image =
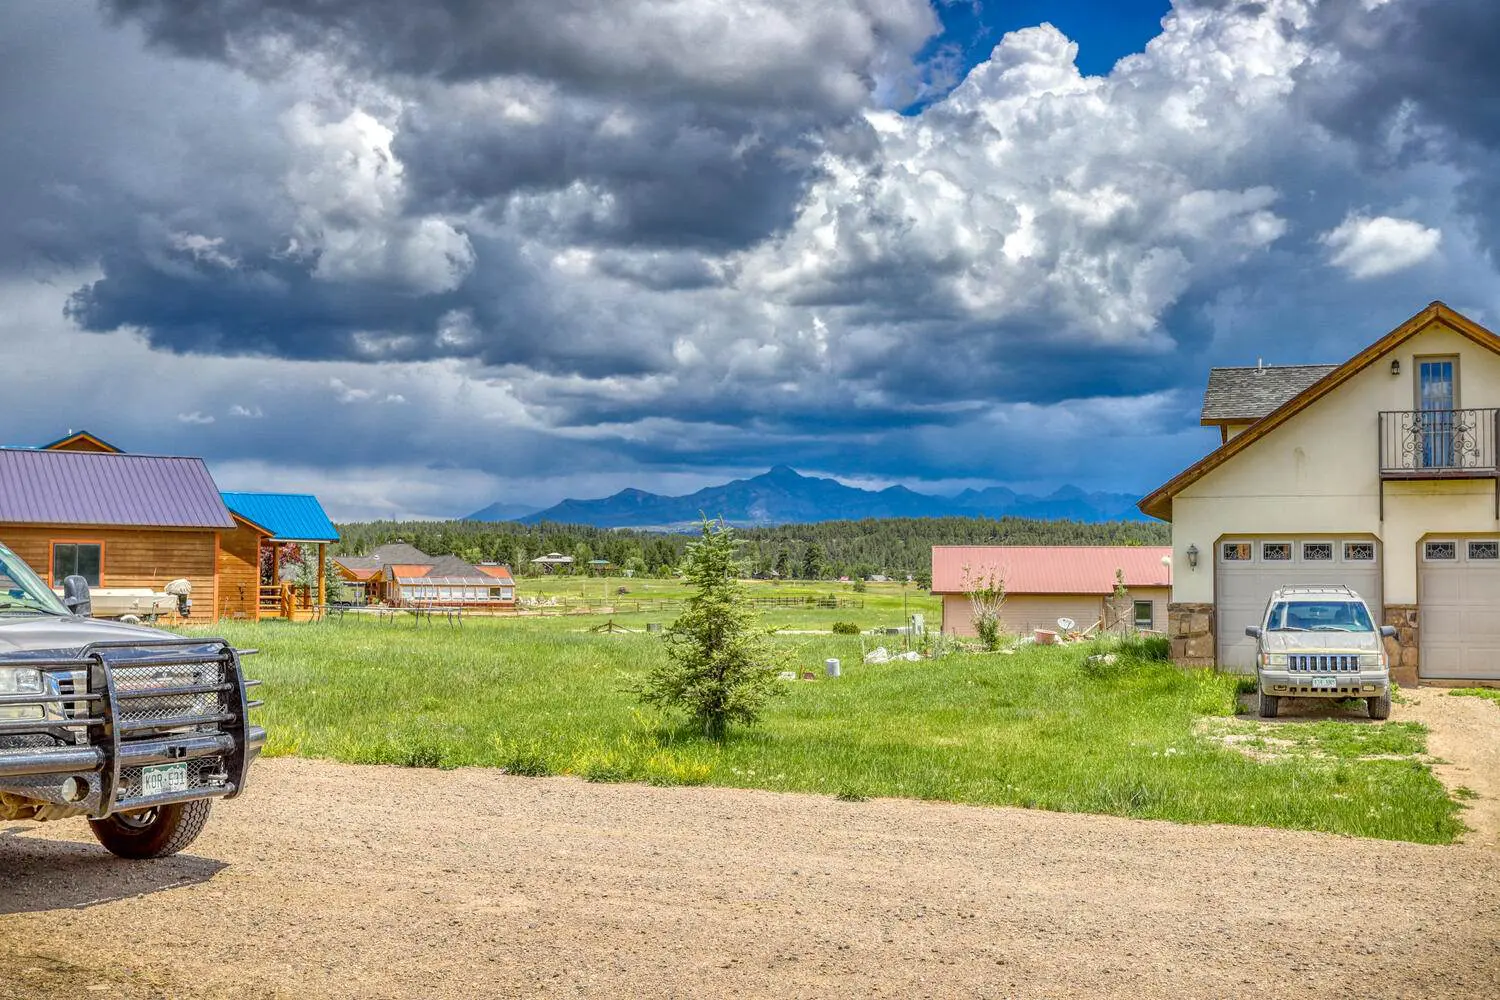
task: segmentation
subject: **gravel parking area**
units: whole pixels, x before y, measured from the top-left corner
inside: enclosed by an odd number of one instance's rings
[[[81,823],[0,828],[0,949],[3,997],[799,997],[1487,997],[1500,996],[1500,873],[1494,853],[1473,847],[1439,848],[1244,828],[1192,827],[1100,817],[887,800],[860,802],[737,790],[588,784],[574,779],[524,779],[486,771],[436,772],[272,759],[243,799],[223,805],[190,855],[155,863],[118,863],[91,844]]]

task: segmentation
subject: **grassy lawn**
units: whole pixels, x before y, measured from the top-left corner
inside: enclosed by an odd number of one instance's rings
[[[270,732],[269,754],[430,767],[491,766],[522,774],[572,774],[595,780],[734,786],[824,793],[849,799],[894,796],[1167,819],[1285,827],[1446,844],[1462,829],[1453,803],[1419,757],[1426,745],[1420,726],[1298,726],[1301,753],[1253,754],[1231,746],[1204,725],[1256,725],[1231,718],[1238,679],[1133,659],[1105,669],[1089,669],[1084,650],[1030,647],[1015,655],[962,655],[931,661],[865,665],[861,651],[901,637],[789,635],[774,640],[789,669],[817,670],[820,680],[788,682],[761,726],[714,745],[639,706],[626,689],[662,652],[655,634],[592,634],[600,618],[564,616],[471,621],[461,628],[377,622],[222,624],[214,631],[263,653],[250,661],[250,674],[265,679],[262,720]],[[768,623],[811,629],[836,612],[767,614]],[[867,607],[853,616],[863,627],[886,623],[889,609]],[[843,678],[821,677],[827,656],[843,660]]]

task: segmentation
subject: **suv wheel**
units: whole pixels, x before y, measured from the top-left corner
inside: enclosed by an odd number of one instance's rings
[[[1278,713],[1279,700],[1279,696],[1269,695],[1262,691],[1259,694],[1259,715],[1264,718],[1276,718]]]
[[[1367,698],[1368,714],[1371,719],[1378,720],[1384,720],[1389,718],[1391,706],[1391,697],[1388,689],[1384,694],[1377,697]]]
[[[130,859],[154,859],[176,854],[190,845],[204,828],[210,815],[212,799],[203,799],[182,803],[165,805],[143,810],[113,814],[101,820],[89,820],[94,837],[108,850],[119,857]]]

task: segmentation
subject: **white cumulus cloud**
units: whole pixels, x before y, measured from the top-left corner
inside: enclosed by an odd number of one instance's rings
[[[1344,270],[1355,279],[1369,279],[1396,273],[1424,262],[1436,254],[1442,239],[1441,229],[1427,227],[1415,221],[1384,216],[1372,217],[1352,213],[1336,228],[1324,234],[1319,240],[1330,249],[1330,263]]]

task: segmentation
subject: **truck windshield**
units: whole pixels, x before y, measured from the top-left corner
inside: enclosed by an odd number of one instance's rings
[[[1323,631],[1370,632],[1374,630],[1367,610],[1362,603],[1340,600],[1298,600],[1277,602],[1271,609],[1267,627],[1268,631]]]
[[[0,614],[26,612],[65,615],[69,613],[58,597],[34,572],[23,560],[7,547],[0,543]]]

